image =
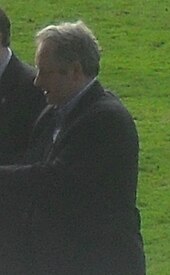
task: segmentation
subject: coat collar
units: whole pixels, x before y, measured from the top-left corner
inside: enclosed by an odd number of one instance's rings
[[[98,80],[96,80],[87,90],[80,98],[76,104],[73,109],[70,110],[70,112],[67,112],[64,118],[65,125],[68,125],[71,121],[75,119],[89,110],[90,108],[97,99],[104,94],[104,90]]]

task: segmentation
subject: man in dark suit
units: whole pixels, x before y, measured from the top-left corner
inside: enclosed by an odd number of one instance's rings
[[[97,79],[99,68],[100,55],[98,43],[92,33],[83,23],[79,21],[75,23],[65,23],[58,26],[49,26],[38,33],[37,38],[36,64],[38,68],[35,85],[45,90],[49,105],[40,116],[34,131],[30,152],[26,157],[29,164],[13,166],[0,167],[0,218],[2,222],[0,233],[1,249],[0,253],[1,269],[1,274],[31,274],[94,275],[145,275],[145,264],[142,239],[140,231],[140,216],[136,204],[136,194],[138,167],[138,138],[136,128],[132,118],[117,96],[104,89]]]
[[[21,62],[9,48],[10,42],[10,21],[2,9],[0,9],[0,153],[0,164],[11,164],[17,162],[21,157],[25,151],[28,143],[29,136],[33,126],[34,122],[42,109],[45,105],[45,99],[42,93],[32,84],[35,77],[35,70],[30,66]]]

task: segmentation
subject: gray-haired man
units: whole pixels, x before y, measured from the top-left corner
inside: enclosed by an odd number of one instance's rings
[[[15,236],[10,243],[12,250],[18,252],[17,259],[21,259],[22,268],[27,265],[31,273],[24,271],[24,274],[100,275],[145,275],[145,268],[142,241],[140,231],[140,220],[139,213],[136,207],[136,192],[138,168],[138,138],[135,125],[131,116],[117,97],[103,88],[97,79],[99,70],[100,54],[98,43],[90,30],[81,22],[66,23],[56,26],[49,26],[37,33],[37,48],[35,61],[38,71],[34,84],[46,91],[47,100],[50,104],[41,116],[35,129],[32,144],[32,148],[29,161],[34,163],[23,166],[0,168],[0,187],[3,192],[3,201],[0,209],[4,209],[6,219],[2,223],[6,225],[8,235]],[[14,229],[9,233],[10,215],[13,217]],[[5,232],[3,239],[7,238]],[[22,246],[18,246],[18,241]]]

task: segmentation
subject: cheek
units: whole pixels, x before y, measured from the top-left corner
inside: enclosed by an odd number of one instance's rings
[[[49,76],[47,76],[43,81],[44,85],[47,89],[54,90],[55,88],[55,83],[54,79]]]
[[[46,80],[42,75],[38,75],[36,79],[35,80],[35,81],[37,85],[38,86],[44,89],[46,86]]]

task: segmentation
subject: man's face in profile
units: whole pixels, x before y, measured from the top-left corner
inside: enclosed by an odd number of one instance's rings
[[[74,80],[73,69],[71,65],[67,66],[67,69],[63,70],[63,64],[62,66],[60,61],[58,63],[56,54],[54,54],[54,46],[55,48],[54,42],[46,40],[45,42],[40,43],[40,44],[37,49],[35,57],[35,63],[37,67],[38,70],[36,78],[34,82],[35,85],[41,88],[45,91],[46,91],[46,95],[48,103],[51,104],[60,105],[64,103],[70,95],[70,94],[72,90]]]

